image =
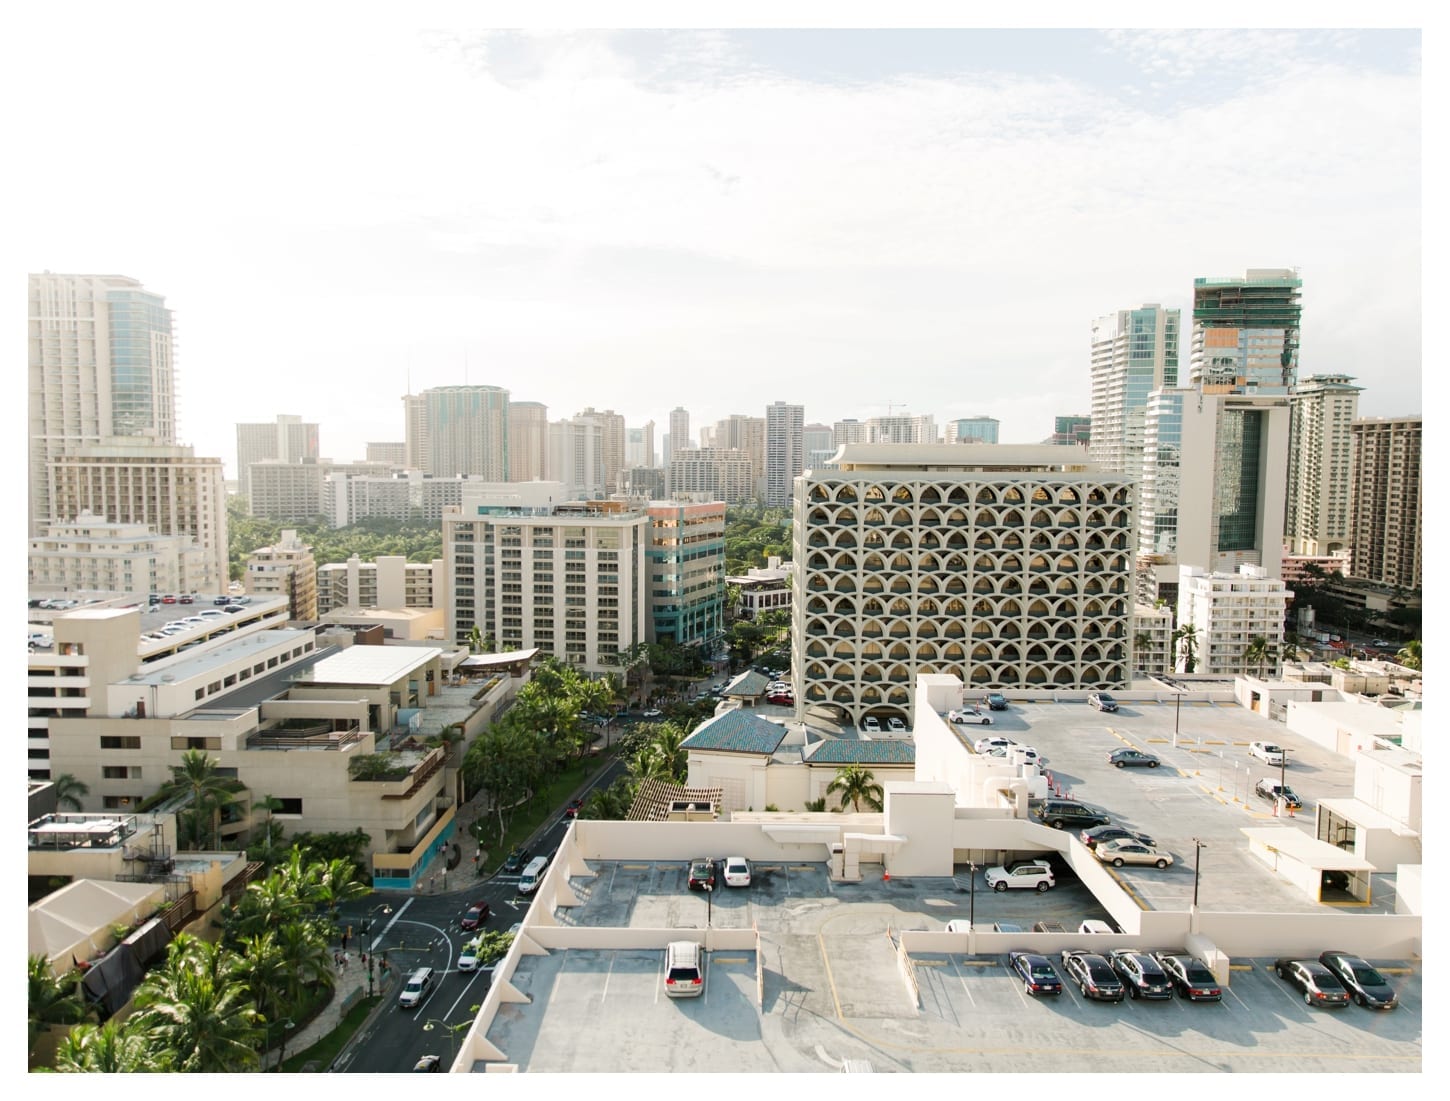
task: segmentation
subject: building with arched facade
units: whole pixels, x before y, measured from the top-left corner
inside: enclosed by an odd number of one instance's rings
[[[1115,689],[1126,687],[1132,673],[1132,480],[1051,446],[982,445],[970,448],[947,445],[845,445],[834,458],[836,469],[808,472],[795,481],[794,556],[797,572],[792,639],[796,698],[803,707],[834,705],[847,723],[910,717],[915,681],[920,674],[953,674],[971,691],[1014,688]]]

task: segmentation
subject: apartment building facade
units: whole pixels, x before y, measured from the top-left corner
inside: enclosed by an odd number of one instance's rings
[[[719,500],[731,505],[756,500],[756,468],[746,452],[737,449],[699,448],[675,451],[669,467],[668,484],[669,494],[673,499]]]
[[[244,586],[248,594],[285,597],[288,602],[290,620],[315,621],[318,615],[317,582],[317,566],[310,547],[299,539],[295,530],[284,530],[276,544],[254,550],[247,557],[244,575]]]
[[[316,460],[320,454],[320,433],[318,424],[304,422],[298,415],[279,415],[274,423],[237,424],[236,429],[238,488],[243,497],[250,494],[250,469],[253,464],[270,460],[287,463],[299,463],[307,459]]]
[[[797,587],[792,636],[796,699],[806,704],[833,704],[853,723],[868,717],[910,719],[913,686],[919,673],[951,673],[974,689],[1059,685],[1065,688],[1122,688],[1129,679],[1133,513],[1129,478],[1095,470],[1084,458],[1045,446],[842,446],[837,471],[812,471],[797,481],[793,529]]]
[[[1308,376],[1298,383],[1291,399],[1290,440],[1288,450],[1288,478],[1284,541],[1292,554],[1315,557],[1330,556],[1349,551],[1353,440],[1351,426],[1357,415],[1358,396],[1363,388],[1352,385],[1347,374]]]
[[[653,640],[713,650],[723,637],[725,589],[724,572],[725,502],[691,503],[652,500],[647,509],[650,525],[648,560]]]
[[[766,407],[765,460],[765,483],[764,498],[766,507],[785,508],[791,505],[794,478],[805,469],[804,406],[778,401]]]
[[[409,562],[404,556],[381,556],[365,562],[355,555],[345,562],[324,564],[317,569],[317,603],[319,617],[343,609],[441,609],[446,589],[445,561],[439,558],[427,563]]]
[[[37,592],[88,591],[138,593],[194,592],[202,589],[206,575],[205,553],[192,539],[179,535],[159,535],[146,524],[112,523],[85,511],[71,523],[52,523],[44,536],[30,539],[28,562],[30,591]]]
[[[1254,673],[1274,677],[1280,667],[1286,609],[1292,595],[1282,580],[1269,575],[1263,567],[1245,564],[1234,573],[1210,572],[1194,566],[1180,566],[1179,599],[1177,618],[1180,632],[1190,625],[1194,630],[1195,672],[1206,674]],[[1177,671],[1187,672],[1187,644],[1180,640],[1175,658]],[[1255,657],[1253,647],[1260,638],[1264,642],[1261,656]]]
[[[1351,524],[1351,575],[1407,590],[1420,590],[1423,580],[1422,537],[1422,420],[1420,416],[1390,418],[1366,418],[1352,423],[1353,453],[1353,498]]]

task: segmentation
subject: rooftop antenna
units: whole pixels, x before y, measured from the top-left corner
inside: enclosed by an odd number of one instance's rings
[[[894,408],[905,408],[908,403],[892,402],[887,403],[887,417],[892,416]]]

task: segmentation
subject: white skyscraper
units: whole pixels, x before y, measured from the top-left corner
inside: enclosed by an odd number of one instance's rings
[[[171,311],[166,308],[163,296],[146,290],[137,279],[116,275],[69,275],[47,273],[29,276],[28,345],[29,533],[37,536],[49,521],[75,518],[50,516],[49,462],[78,448],[134,437],[152,444],[174,445],[177,436]]]
[[[1324,375],[1305,378],[1296,387],[1291,405],[1287,507],[1285,521],[1285,540],[1291,554],[1319,556],[1347,553],[1349,548],[1353,465],[1351,425],[1357,414],[1357,400],[1362,388],[1351,385],[1349,375]]]
[[[804,423],[804,406],[777,401],[766,407],[766,475],[765,502],[768,508],[785,508],[791,504],[794,478],[803,472],[805,464]]]
[[[1092,325],[1091,358],[1092,403],[1089,455],[1100,469],[1121,472],[1136,479],[1141,475],[1144,431],[1149,395],[1154,391],[1177,387],[1181,311],[1154,304],[1145,304],[1098,318]]]

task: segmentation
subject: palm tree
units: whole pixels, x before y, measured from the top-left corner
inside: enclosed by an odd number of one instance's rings
[[[288,1007],[296,1007],[302,1004],[304,993],[309,987],[320,984],[330,988],[335,985],[337,974],[328,942],[312,923],[304,921],[294,921],[280,927],[276,935],[276,944],[287,966],[286,994]]]
[[[266,811],[265,828],[265,844],[269,847],[273,844],[272,819],[274,813],[284,808],[282,800],[268,794],[252,802],[252,810],[261,809]]]
[[[883,787],[875,781],[871,771],[854,764],[841,768],[826,789],[827,796],[840,791],[840,806],[843,810],[849,802],[855,812],[859,814],[862,801],[873,811],[881,811],[883,807]]]
[[[218,759],[208,757],[203,750],[187,750],[182,757],[181,764],[171,766],[172,779],[162,786],[162,790],[170,793],[190,791],[192,807],[199,813],[203,805],[204,798],[210,796],[220,801],[213,806],[213,844],[219,845],[220,804],[230,800],[230,780],[218,773]],[[200,830],[193,838],[193,849],[200,850]]]
[[[256,1066],[259,1035],[258,1013],[251,1003],[247,985],[233,977],[234,956],[219,946],[182,933],[170,945],[166,966],[151,973],[137,990],[133,999],[139,1011],[138,1025],[147,1031],[156,1045],[177,1055],[177,1071],[209,1073],[249,1070]]]
[[[63,773],[53,779],[57,806],[68,806],[73,810],[79,812],[84,809],[81,799],[90,793],[87,785],[69,773]]]
[[[680,784],[685,783],[688,768],[687,755],[681,746],[688,735],[672,721],[652,725],[651,733],[630,762],[632,772],[640,779],[658,779]]]
[[[28,1051],[33,1053],[40,1033],[50,1031],[50,1026],[76,1024],[84,1021],[90,1012],[80,992],[79,973],[58,979],[45,956],[32,954],[28,959]]]
[[[285,1017],[292,1007],[287,1000],[288,981],[290,976],[289,966],[277,942],[275,934],[270,931],[261,935],[245,938],[241,945],[241,955],[234,972],[237,979],[246,985],[259,1018],[266,1023],[259,1055],[264,1058],[272,1038],[272,1025]]]
[[[1268,641],[1264,636],[1256,635],[1251,638],[1244,651],[1243,656],[1246,668],[1251,665],[1255,667],[1257,671],[1261,673],[1264,662],[1270,658],[1272,649]]]
[[[351,860],[335,858],[319,865],[316,883],[315,900],[326,907],[330,917],[335,920],[340,905],[362,898],[371,893],[371,887],[358,880],[356,866]]]
[[[1408,642],[1397,651],[1396,659],[1398,663],[1408,668],[1418,671],[1422,669],[1422,640],[1415,639]]]
[[[99,1026],[87,1024],[77,1025],[57,1049],[56,1070],[67,1073],[129,1073],[162,1072],[171,1069],[173,1053],[148,1042],[148,1035],[129,1018],[124,1021],[112,1019]]]
[[[1196,669],[1196,625],[1188,622],[1173,632],[1172,639],[1182,658],[1184,667],[1183,672],[1191,675]]]

